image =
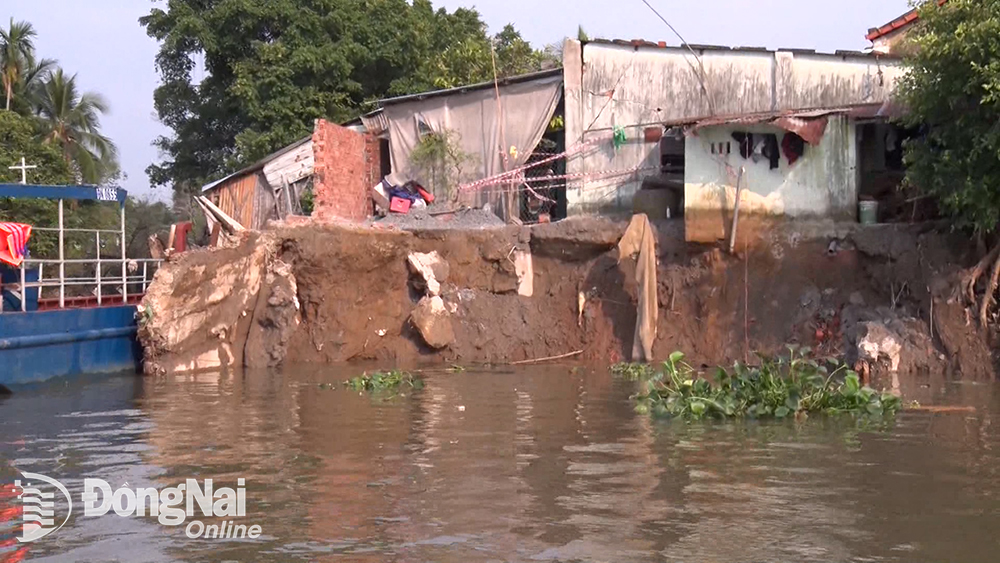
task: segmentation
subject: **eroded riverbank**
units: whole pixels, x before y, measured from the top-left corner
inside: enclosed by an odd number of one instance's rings
[[[501,364],[578,352],[577,360],[605,365],[632,358],[638,296],[635,259],[620,259],[616,247],[627,223],[590,218],[537,226],[466,230],[397,231],[329,225],[288,226],[246,236],[236,247],[188,253],[175,258],[159,273],[147,296],[142,338],[148,373],[370,360],[400,366],[428,364]],[[728,364],[755,351],[778,352],[789,342],[815,348],[820,354],[842,356],[866,369],[906,374],[949,373],[976,380],[993,377],[992,359],[984,338],[952,295],[954,276],[971,261],[961,242],[919,226],[784,228],[764,231],[735,256],[714,247],[685,244],[677,222],[656,224],[656,336],[651,350],[657,359],[681,349],[698,364]],[[439,293],[454,338],[444,347],[430,348],[410,318],[423,296],[406,261],[415,252],[436,252],[446,263],[448,273]],[[523,295],[524,272],[512,257],[530,254],[531,294]]]

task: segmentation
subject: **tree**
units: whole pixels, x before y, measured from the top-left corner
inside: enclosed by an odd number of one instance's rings
[[[985,237],[995,235],[1000,225],[1000,61],[1000,0],[952,0],[942,6],[935,2],[926,2],[920,9],[921,24],[909,39],[912,43],[907,50],[908,72],[899,85],[898,95],[907,112],[905,124],[920,131],[920,135],[906,144],[907,184],[938,199],[941,209],[953,218],[955,226]],[[996,246],[965,278],[963,292],[974,304],[976,284],[990,263],[994,264],[980,307],[980,321],[984,326],[1000,274],[1000,246]]]
[[[6,110],[10,110],[16,84],[20,81],[25,70],[34,65],[34,46],[33,41],[37,34],[29,22],[15,22],[11,17],[9,28],[0,30],[0,74],[6,97]]]
[[[68,165],[56,147],[44,143],[38,138],[33,119],[3,110],[0,114],[0,183],[20,182],[20,172],[7,168],[25,158],[28,163],[38,166],[31,173],[30,182],[55,185],[72,183],[73,178]],[[57,225],[57,202],[40,199],[22,199],[0,198],[0,221],[8,221],[28,223],[37,226],[51,227]],[[49,253],[55,248],[56,240],[51,233],[38,232],[34,235],[32,247],[38,252]]]
[[[254,0],[171,0],[166,10],[156,8],[140,20],[149,35],[162,43],[156,62],[162,81],[153,96],[157,113],[174,134],[156,140],[164,161],[146,169],[153,185],[172,185],[176,193],[193,194],[208,180],[251,162],[311,132],[315,118],[343,121],[371,108],[377,99],[492,78],[491,41],[476,10],[435,10],[429,0]],[[498,66],[507,69],[535,68],[538,57],[512,27],[504,30],[498,50]]]
[[[57,66],[57,60],[44,58],[32,61],[24,70],[20,78],[14,86],[10,110],[25,116],[34,115],[37,101],[40,96],[43,83],[48,76]]]
[[[76,75],[67,76],[62,69],[56,69],[42,83],[37,93],[36,108],[45,141],[60,147],[63,156],[83,182],[95,184],[107,179],[117,171],[117,149],[110,139],[100,133],[100,115],[108,112],[108,106],[102,96],[91,92],[79,93],[76,84]]]

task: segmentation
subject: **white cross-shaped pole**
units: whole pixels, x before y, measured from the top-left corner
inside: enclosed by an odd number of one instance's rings
[[[11,166],[7,167],[12,170],[21,170],[21,184],[27,184],[27,170],[37,168],[37,165],[27,165],[24,156],[21,159],[20,165]]]

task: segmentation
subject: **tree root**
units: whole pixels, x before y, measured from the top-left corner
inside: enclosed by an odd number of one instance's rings
[[[979,312],[980,318],[980,323],[983,328],[987,327],[988,319],[988,311],[990,306],[993,302],[993,296],[1000,280],[1000,254],[994,262],[992,274],[986,291],[982,299]]]
[[[1000,245],[997,245],[963,276],[960,287],[960,291],[965,294],[969,306],[978,308],[980,324],[984,329],[987,325],[989,308],[994,303],[993,296],[1000,282]],[[991,274],[982,301],[977,300],[975,289],[979,280],[991,265]]]
[[[1000,254],[1000,245],[995,247],[974,266],[964,277],[962,281],[962,288],[965,292],[969,304],[976,304],[977,302],[975,295],[975,287],[979,279],[990,264],[995,262]]]

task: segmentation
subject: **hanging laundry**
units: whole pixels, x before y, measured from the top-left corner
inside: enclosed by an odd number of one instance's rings
[[[0,223],[0,260],[15,267],[19,267],[21,264],[27,251],[27,243],[30,237],[32,228],[30,225],[15,223]]]
[[[626,144],[627,140],[626,134],[624,128],[617,126],[614,128],[613,139],[613,146],[616,151]]]
[[[750,158],[753,152],[753,134],[742,132],[733,132],[732,137],[739,145],[739,151],[741,156],[745,159]]]
[[[766,141],[765,139],[758,135],[754,140],[753,148],[751,156],[751,160],[755,163],[758,163],[765,158],[764,153],[764,149]]]
[[[764,136],[762,154],[769,160],[770,168],[773,170],[779,168],[780,164],[780,152],[777,137],[775,134],[768,134]]]
[[[803,156],[805,143],[803,138],[795,133],[789,132],[784,135],[781,145],[782,150],[790,165],[794,164],[799,159]]]

